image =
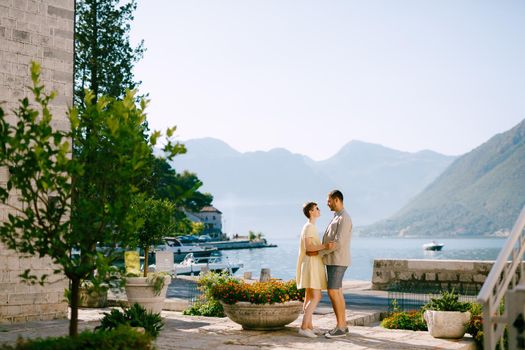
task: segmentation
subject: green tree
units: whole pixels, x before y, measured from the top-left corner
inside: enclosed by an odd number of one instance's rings
[[[143,195],[139,195],[134,197],[133,206],[135,214],[140,220],[140,226],[135,233],[135,242],[131,242],[144,250],[144,277],[147,277],[148,271],[148,256],[151,247],[162,243],[163,238],[173,231],[174,227],[174,215],[175,208],[174,204],[167,200],[163,200],[152,198],[147,198]]]
[[[145,50],[142,40],[136,48],[131,47],[129,36],[133,14],[137,6],[137,0],[122,1],[118,0],[77,0],[75,8],[75,67],[74,71],[75,91],[75,105],[82,106],[84,102],[86,89],[93,91],[93,96],[96,101],[101,95],[107,95],[120,99],[124,97],[126,90],[132,90],[137,88],[140,82],[134,80],[132,70],[135,63],[142,58]]]
[[[191,233],[193,235],[199,235],[204,231],[205,227],[204,223],[200,222],[192,222],[191,225],[192,228]]]
[[[142,190],[155,198],[168,200],[175,205],[174,217],[176,223],[174,229],[175,232],[183,234],[191,234],[194,230],[191,221],[187,219],[185,211],[198,212],[205,206],[211,205],[214,197],[208,193],[203,193],[199,191],[203,184],[196,174],[185,171],[179,174],[174,170],[166,159],[153,157],[150,164],[151,168],[151,174],[147,179]],[[184,148],[181,152],[185,152]]]
[[[62,272],[70,279],[71,291],[71,315],[69,333],[76,336],[78,329],[78,303],[80,282],[92,275],[95,269],[106,270],[112,254],[97,252],[97,243],[106,246],[129,243],[131,234],[136,230],[138,222],[134,217],[129,215],[130,198],[137,192],[146,170],[146,165],[152,154],[152,148],[161,133],[154,132],[148,140],[144,139],[145,102],[136,105],[134,94],[129,92],[122,100],[101,96],[95,104],[90,92],[86,95],[85,108],[80,111],[73,109],[69,112],[70,131],[52,130],[52,117],[48,106],[55,94],[46,94],[39,80],[39,65],[33,64],[32,68],[33,92],[38,110],[31,107],[28,98],[22,100],[19,108],[15,111],[16,123],[11,124],[0,108],[0,167],[7,168],[9,175],[6,183],[0,183],[0,201],[10,209],[8,220],[0,222],[0,240],[10,248],[20,253],[41,256],[49,256],[59,268],[54,273]],[[163,150],[169,160],[184,148],[170,141],[174,129],[167,129],[168,140]],[[46,276],[35,276],[27,269],[22,276],[32,283],[44,283]],[[79,254],[71,255],[72,249]]]
[[[147,189],[155,198],[167,199],[174,203],[177,208],[186,210],[196,212],[211,204],[213,200],[213,196],[208,193],[203,193],[199,191],[203,184],[196,174],[186,171],[178,174],[172,167],[166,159],[158,158],[152,159],[152,174],[149,180]]]

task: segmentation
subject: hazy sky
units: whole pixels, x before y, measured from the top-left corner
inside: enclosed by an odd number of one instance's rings
[[[525,118],[525,1],[412,0],[354,1],[314,0],[236,0],[139,0],[132,31],[132,40],[144,39],[147,51],[143,60],[136,65],[136,78],[143,81],[141,91],[150,93],[149,120],[152,128],[161,129],[176,124],[180,140],[204,137],[220,138],[239,151],[267,150],[282,147],[318,160],[330,157],[350,140],[361,140],[411,152],[428,149],[451,155],[464,154],[497,133],[506,131]]]

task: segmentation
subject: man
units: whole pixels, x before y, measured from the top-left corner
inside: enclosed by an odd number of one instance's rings
[[[336,316],[337,322],[336,327],[325,334],[325,337],[330,338],[345,337],[348,333],[348,329],[346,323],[346,307],[344,297],[342,290],[342,281],[344,274],[351,262],[350,248],[352,228],[352,222],[350,217],[344,208],[343,195],[339,190],[333,190],[328,194],[327,203],[330,210],[334,212],[334,216],[324,233],[322,243],[326,244],[332,241],[335,242],[332,249],[319,251],[327,268],[327,290]]]

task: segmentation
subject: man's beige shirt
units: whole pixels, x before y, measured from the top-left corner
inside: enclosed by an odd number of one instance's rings
[[[322,244],[325,244],[331,241],[336,242],[336,247],[332,250],[324,250],[320,251],[325,265],[350,266],[351,264],[351,247],[352,225],[352,221],[349,215],[344,208],[340,211],[335,213],[334,217],[328,226],[323,236]]]

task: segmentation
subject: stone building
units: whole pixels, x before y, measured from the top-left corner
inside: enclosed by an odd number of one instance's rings
[[[207,234],[213,237],[220,237],[222,233],[222,212],[216,208],[212,206],[204,206],[199,213],[194,213],[186,212],[188,219],[192,221],[204,224],[204,229],[202,234]]]
[[[50,108],[54,117],[53,127],[64,129],[69,127],[66,112],[73,99],[73,70],[74,0],[0,0],[0,98],[1,106],[6,114],[13,118],[12,109],[18,105],[18,100],[31,95],[27,87],[31,85],[30,72],[30,61],[40,62],[42,69],[41,78],[48,91],[54,90],[58,93]],[[22,257],[0,244],[0,322],[19,322],[67,317],[67,304],[64,299],[64,290],[69,283],[63,275],[54,275],[50,260],[46,258]],[[48,283],[43,286],[38,285],[28,285],[22,282],[18,276],[27,268],[38,275],[45,274],[49,275]],[[0,220],[6,220],[8,212],[6,207],[0,206]],[[6,181],[7,171],[0,168],[0,181]]]

